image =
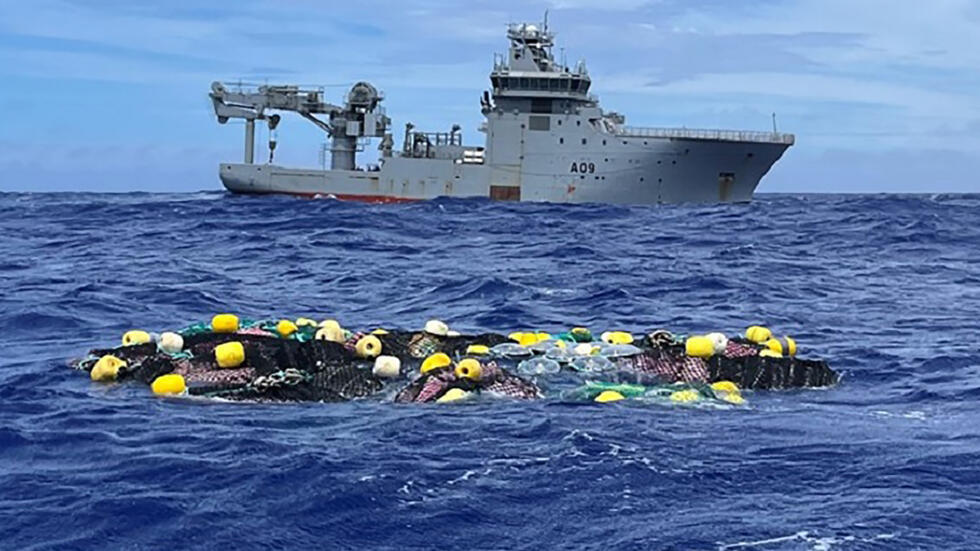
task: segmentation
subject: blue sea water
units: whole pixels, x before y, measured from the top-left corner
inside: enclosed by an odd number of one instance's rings
[[[446,200],[387,206],[277,197],[257,198],[203,193],[166,195],[0,194],[0,546],[4,549],[734,549],[741,550],[978,549],[980,540],[980,196],[760,196],[750,205],[634,207],[490,203],[476,200]],[[65,364],[94,346],[114,345],[127,328],[161,330],[181,327],[222,310],[248,315],[338,317],[347,327],[417,327],[435,316],[462,330],[561,329],[574,325],[641,331],[663,326],[685,332],[738,331],[760,322],[799,339],[801,355],[825,358],[846,377],[832,389],[747,393],[749,408],[701,409],[621,403],[607,404],[480,402],[455,406],[405,406],[369,400],[343,404],[221,404],[156,399],[141,385],[98,386]]]

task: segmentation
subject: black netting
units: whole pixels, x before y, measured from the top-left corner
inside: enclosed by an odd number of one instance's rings
[[[173,372],[176,366],[173,359],[164,354],[158,354],[146,358],[127,371],[127,376],[132,378],[145,384],[149,384],[159,376]]]
[[[90,370],[96,358],[110,354],[127,362],[127,367],[119,373],[119,380],[132,379],[147,384],[168,372],[185,376],[190,394],[238,400],[271,401],[342,401],[375,395],[383,389],[384,383],[372,374],[373,360],[358,358],[349,347],[339,343],[317,340],[305,342],[273,336],[245,334],[224,334],[205,332],[185,337],[185,351],[175,358],[158,352],[155,343],[91,351],[91,357],[75,362],[78,368]],[[799,359],[794,357],[763,357],[757,355],[761,346],[741,339],[732,339],[723,356],[702,359],[686,356],[684,345],[668,340],[662,334],[656,339],[649,337],[639,342],[644,353],[615,360],[617,371],[603,374],[609,380],[668,383],[683,382],[694,384],[728,380],[745,389],[776,389],[831,386],[839,382],[839,375],[823,361]],[[534,382],[510,373],[491,362],[484,364],[484,376],[478,381],[457,378],[452,370],[442,370],[419,376],[395,395],[396,402],[430,402],[438,399],[451,389],[497,393],[515,398],[540,398],[540,390]],[[493,333],[451,337],[442,337],[423,332],[394,331],[377,337],[382,341],[382,354],[400,357],[404,369],[413,370],[422,359],[436,352],[443,352],[457,359],[464,357],[467,348],[475,344],[491,347],[510,341],[506,336]],[[238,368],[222,369],[215,364],[214,347],[230,341],[241,341],[245,349],[245,364]]]
[[[824,361],[800,359],[788,357],[776,358],[752,356],[754,357],[733,358],[715,357],[708,360],[709,380],[712,382],[724,380],[735,382],[740,388],[765,390],[772,389],[801,388],[812,388],[830,386],[838,383],[839,377]]]

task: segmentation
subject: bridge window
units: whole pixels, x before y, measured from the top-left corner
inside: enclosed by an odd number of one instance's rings
[[[532,99],[531,106],[531,112],[534,113],[548,114],[552,113],[552,100],[548,99]]]
[[[525,90],[529,88],[530,86],[530,82],[529,78],[520,78],[520,88]]]

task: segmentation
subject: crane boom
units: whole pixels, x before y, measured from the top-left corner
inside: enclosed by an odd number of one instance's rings
[[[237,85],[235,91],[230,90],[231,85],[213,81],[210,96],[218,122],[223,124],[233,118],[246,120],[245,163],[252,163],[254,156],[254,120],[267,120],[271,131],[277,126],[280,118],[278,114],[269,114],[270,111],[291,111],[314,123],[331,137],[331,168],[342,170],[354,170],[358,138],[385,137],[390,121],[380,106],[383,97],[374,86],[364,82],[356,83],[348,93],[344,107],[323,101],[321,90],[304,89],[291,85],[264,85],[256,87]],[[315,115],[327,115],[328,120],[323,120]]]

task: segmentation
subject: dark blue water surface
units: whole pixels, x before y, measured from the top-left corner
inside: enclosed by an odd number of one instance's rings
[[[447,200],[390,206],[204,193],[188,195],[0,194],[0,547],[7,549],[256,549],[273,548],[378,549],[978,549],[980,537],[980,196],[761,196],[752,205],[655,207],[567,206]],[[605,329],[739,332],[759,322],[798,338],[804,356],[826,357],[846,377],[833,389],[747,393],[748,409],[703,409],[649,405],[487,401],[461,405],[405,406],[372,400],[343,404],[222,404],[156,399],[142,385],[96,385],[64,363],[97,345],[115,345],[125,329],[177,329],[225,310],[248,316],[338,317],[348,328],[419,327],[429,318],[442,318],[460,330],[566,329],[573,324]]]

